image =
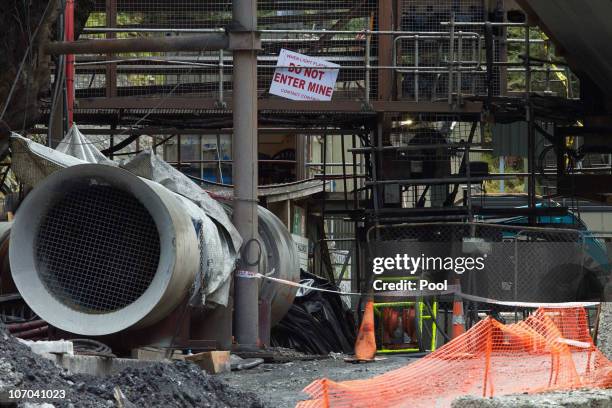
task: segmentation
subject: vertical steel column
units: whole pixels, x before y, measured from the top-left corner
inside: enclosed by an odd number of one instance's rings
[[[234,129],[232,147],[234,198],[233,222],[244,240],[243,256],[241,269],[257,273],[258,266],[254,262],[259,255],[257,247],[252,240],[257,239],[258,223],[257,210],[258,156],[257,66],[256,50],[252,49],[233,50],[233,115]],[[235,275],[235,295],[234,299],[235,317],[235,337],[240,349],[257,348],[259,344],[259,314],[258,281],[244,273]],[[233,23],[242,30],[254,32],[257,30],[257,0],[233,0]]]
[[[525,26],[525,56],[524,60],[526,76],[525,79],[525,107],[528,136],[528,206],[530,211],[528,219],[530,225],[535,225],[537,220],[535,215],[536,205],[536,190],[535,163],[536,159],[535,150],[535,124],[530,96],[531,88],[530,47],[530,26]]]
[[[477,126],[478,126],[477,122],[473,122],[469,140],[465,145],[464,156],[465,169],[465,173],[467,180],[467,192],[466,201],[468,212],[468,219],[471,223],[473,220],[473,216],[471,196],[472,192],[471,172],[470,151],[470,147],[473,141],[473,137],[476,131]],[[482,123],[480,123],[481,135],[481,139],[482,141],[483,128]]]
[[[323,277],[323,253],[324,245],[327,245],[326,238],[326,226],[325,222],[326,208],[326,192],[327,170],[327,137],[328,135],[327,130],[323,133],[322,156],[322,178],[323,188],[322,192],[323,196],[323,200],[321,202],[321,208],[322,230],[321,232],[322,236],[319,247],[319,275]],[[333,277],[333,271],[329,271],[332,273],[332,279]]]
[[[224,52],[222,48],[219,52],[219,60],[218,67],[219,65],[218,74],[219,78],[218,91],[218,103],[219,107],[223,108],[225,107],[224,94]]]
[[[419,52],[419,36],[415,34],[414,49],[414,58],[415,62],[414,64],[415,68],[414,79],[414,98],[415,102],[419,102],[419,57],[420,59]]]
[[[357,169],[357,163],[356,159],[357,155],[354,150],[357,146],[355,132],[353,132],[352,137],[352,161],[353,183],[353,209],[356,210],[359,208],[358,186]],[[357,222],[355,225],[355,231],[357,231]]]
[[[74,98],[75,94],[74,87],[74,74],[75,76],[74,66],[75,58],[73,54],[68,54],[66,57],[66,85],[67,113],[68,129],[73,125],[73,118]],[[65,41],[74,41],[74,0],[67,0],[65,7]]]
[[[345,209],[348,209],[348,190],[347,171],[346,162],[345,139],[345,135],[343,131],[341,134],[341,148],[343,179],[344,197],[344,201]]]
[[[458,56],[457,61],[457,101],[458,105],[462,105],[462,80],[463,82],[462,73],[462,68],[463,46],[463,32],[459,30],[458,35],[458,48],[457,52]]]
[[[218,132],[216,135],[216,143],[217,163],[217,167],[218,173],[216,179],[218,183],[224,183],[223,174],[222,163],[223,157],[221,149],[221,136]]]
[[[371,76],[371,56],[370,52],[371,44],[371,35],[368,30],[366,35],[365,56],[365,85],[364,94],[365,92],[364,98],[365,102],[369,107],[370,101]]]
[[[177,168],[180,172],[181,170],[182,165],[181,154],[181,148],[182,142],[181,133],[179,133],[176,135],[177,145],[177,152],[176,154]]]
[[[108,98],[117,96],[117,63],[107,63],[105,70],[106,94]],[[106,0],[106,26],[110,28],[117,28],[117,0]],[[105,34],[107,39],[111,39],[116,38],[116,33],[109,32]],[[110,60],[116,59],[113,54],[107,54],[106,58]]]
[[[377,2],[378,6],[377,31],[392,31],[395,29],[394,16],[394,0],[380,0]],[[377,82],[378,100],[385,101],[392,100],[393,90],[395,85],[393,76],[394,70],[382,69],[376,70]],[[396,64],[392,60],[393,38],[389,35],[377,35],[378,55],[378,66],[391,66]]]
[[[116,124],[112,124],[110,127],[111,131],[109,143],[110,152],[109,155],[109,159],[112,160],[114,159],[114,154],[113,150],[115,143],[115,138]]]
[[[451,15],[450,23],[449,44],[449,56],[448,61],[449,65],[448,78],[448,104],[452,106],[453,100],[453,81],[454,57],[454,52],[455,30],[455,16],[454,11]]]

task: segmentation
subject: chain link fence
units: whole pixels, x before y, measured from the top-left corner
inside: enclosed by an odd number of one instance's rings
[[[501,301],[534,302],[562,302],[588,300],[607,300],[606,286],[610,276],[610,243],[607,237],[586,231],[563,228],[549,228],[477,223],[422,223],[418,224],[383,225],[369,229],[367,236],[369,257],[394,257],[398,254],[417,258],[432,259],[433,269],[420,267],[416,274],[437,281],[447,280],[450,285],[459,279],[463,293]],[[469,267],[467,258],[476,259],[475,264],[482,262],[483,268]],[[452,264],[451,268],[440,266],[449,259]],[[443,258],[439,264],[435,263],[438,258]]]
[[[306,2],[295,0],[258,0],[258,23],[263,47],[258,56],[258,89],[260,97],[273,98],[268,92],[280,50],[284,48],[339,64],[340,68],[333,99],[362,101],[398,99],[417,102],[459,100],[467,96],[485,96],[490,85],[494,95],[502,95],[509,91],[522,91],[527,88],[525,70],[521,58],[528,46],[532,56],[545,61],[555,54],[553,44],[534,28],[527,46],[524,26],[496,26],[491,35],[490,53],[493,65],[487,69],[487,50],[484,24],[490,17],[499,18],[503,10],[487,10],[481,0],[459,0],[451,2],[435,2],[420,0],[399,0],[392,23],[383,22],[382,7],[377,1],[315,0]],[[198,52],[145,52],[108,55],[83,55],[77,57],[76,89],[78,97],[131,96],[158,97],[166,94],[217,99],[221,108],[232,93],[232,56],[230,51],[204,51]],[[232,1],[195,2],[191,0],[115,1],[98,0],[95,5],[80,39],[105,38],[161,37],[207,32],[223,32],[232,22]],[[574,97],[576,78],[565,68],[544,61],[531,68],[531,89]],[[392,82],[391,95],[381,94],[380,89],[388,81]]]

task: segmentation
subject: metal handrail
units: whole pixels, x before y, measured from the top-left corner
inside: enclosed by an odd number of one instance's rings
[[[478,32],[455,30],[461,27],[482,27],[487,24],[503,27],[529,27],[523,23],[452,22],[441,22],[441,27],[449,27],[449,31],[405,31],[401,30],[383,31],[369,30],[263,29],[257,31],[262,37],[262,43],[307,40],[317,41],[323,36],[347,35],[362,36],[353,39],[365,42],[362,55],[355,55],[348,63],[340,58],[331,57],[329,61],[338,62],[339,68],[313,66],[313,68],[328,70],[336,69],[363,72],[363,77],[357,78],[363,81],[363,101],[369,107],[372,83],[371,76],[372,71],[392,70],[395,84],[397,74],[413,74],[415,90],[414,101],[419,102],[419,78],[421,74],[433,74],[439,77],[443,75],[448,76],[448,102],[453,104],[455,94],[460,103],[463,91],[464,76],[477,77],[486,74],[482,60],[484,36]],[[117,69],[127,69],[139,71],[141,67],[137,65],[127,66],[128,62],[147,61],[164,64],[155,64],[151,66],[142,66],[142,70],[179,69],[178,66],[191,66],[198,70],[216,70],[219,84],[217,88],[218,102],[223,107],[225,96],[224,83],[225,69],[233,69],[232,57],[220,51],[218,55],[198,56],[197,60],[190,61],[174,56],[169,58],[157,57],[123,58],[76,62],[77,67],[82,67],[96,67],[111,64],[120,64]],[[151,33],[212,33],[226,31],[222,28],[182,29],[166,28],[121,27],[86,27],[83,32],[89,34],[114,32]],[[428,66],[421,63],[420,46],[422,41],[448,41],[448,56],[436,66]],[[493,61],[493,67],[506,67],[506,72],[523,72],[528,76],[534,72],[554,73],[559,72],[567,73],[567,69],[552,67],[552,63],[533,61],[534,67],[528,66],[523,62]],[[373,62],[379,59],[371,53],[375,36],[392,36],[392,65],[379,65]],[[399,44],[406,40],[414,41],[414,65],[401,65],[398,60],[401,55]],[[259,56],[258,62],[270,61],[270,64],[258,63],[256,68],[265,70],[290,67],[272,64],[277,57],[271,56]],[[316,34],[311,38],[302,39],[290,38],[266,38],[266,35]],[[503,44],[516,43],[525,43],[527,39],[511,38],[495,38],[495,43]],[[470,41],[471,56],[467,59],[463,58],[465,41]],[[550,83],[556,81],[548,77],[541,82],[546,83],[546,89],[550,89]],[[546,40],[529,38],[529,43],[545,43]],[[476,95],[476,82],[472,81],[472,90],[467,92]]]

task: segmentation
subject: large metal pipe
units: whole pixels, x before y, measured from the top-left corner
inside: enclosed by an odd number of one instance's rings
[[[225,253],[211,242],[229,241],[218,228],[206,229],[201,232],[206,235],[202,243],[194,225],[193,214],[203,211],[192,202],[159,184],[136,176],[125,170],[107,165],[88,164],[74,166],[55,172],[37,185],[21,204],[11,230],[10,260],[13,279],[23,298],[35,313],[50,324],[65,331],[82,335],[106,335],[129,329],[146,327],[165,318],[185,300],[198,275],[201,265],[201,252],[214,264],[223,265]],[[258,267],[259,272],[290,281],[299,280],[299,268],[297,254],[290,234],[280,220],[266,209],[258,207],[259,231],[256,237],[262,245],[262,261]],[[270,301],[272,324],[278,323],[291,306],[296,288],[264,280],[253,280],[262,298]]]
[[[142,327],[159,321],[178,305],[193,282],[199,267],[198,239],[184,203],[178,196],[159,184],[140,178],[122,169],[101,165],[78,165],[61,170],[51,175],[27,196],[17,213],[11,233],[10,258],[12,275],[19,292],[36,314],[54,326],[73,333],[88,335],[103,335],[117,332],[132,327]]]
[[[9,332],[17,332],[29,330],[35,328],[41,327],[47,325],[47,323],[43,320],[39,319],[30,322],[22,323],[7,324],[6,327],[7,328]]]
[[[131,52],[170,52],[216,50],[225,49],[229,47],[229,37],[223,33],[208,33],[210,34],[187,35],[183,36],[118,39],[106,39],[50,42],[46,46],[44,51],[48,54],[54,55],[69,54],[107,54]]]

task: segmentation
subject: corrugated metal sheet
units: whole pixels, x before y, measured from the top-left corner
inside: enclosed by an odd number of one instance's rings
[[[514,122],[506,124],[497,123],[492,126],[492,144],[494,156],[514,156],[527,157],[528,153],[528,143],[527,122]],[[545,140],[543,136],[536,132],[536,156],[538,156],[544,146]],[[551,127],[548,131],[552,133],[553,129]]]

